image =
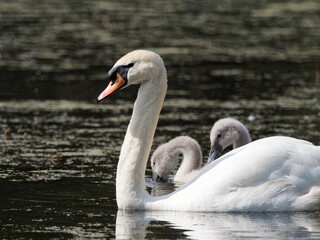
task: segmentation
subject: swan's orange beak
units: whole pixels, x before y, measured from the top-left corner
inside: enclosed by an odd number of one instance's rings
[[[126,83],[126,81],[121,77],[119,73],[117,73],[116,76],[116,80],[111,80],[109,84],[105,90],[98,96],[97,101],[98,102],[99,102],[117,90],[123,87]]]

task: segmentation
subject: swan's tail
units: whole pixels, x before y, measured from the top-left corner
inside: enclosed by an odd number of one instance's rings
[[[309,192],[297,198],[295,202],[295,208],[298,210],[319,210],[320,206],[320,186],[315,186],[311,188]]]

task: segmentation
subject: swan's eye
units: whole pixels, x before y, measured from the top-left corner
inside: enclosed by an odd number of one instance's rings
[[[117,78],[117,73],[119,73],[122,78],[127,81],[127,74],[130,68],[134,66],[134,63],[128,63],[130,64],[118,66],[116,69],[114,69],[108,73],[108,80],[109,78],[112,82],[112,84],[114,84]]]
[[[124,80],[127,81],[127,76],[129,69],[135,64],[133,63],[129,63],[131,64],[119,66],[117,69],[117,71]]]
[[[124,67],[130,68],[134,66],[134,63],[129,63],[129,64]]]
[[[220,138],[221,138],[221,134],[218,134],[217,137]]]

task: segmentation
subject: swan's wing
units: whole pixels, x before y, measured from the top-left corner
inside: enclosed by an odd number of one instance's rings
[[[306,141],[296,139],[287,137],[270,137],[251,143],[233,151],[218,159],[216,163],[210,164],[193,182],[204,177],[207,180],[212,179],[208,182],[212,186],[217,185],[222,186],[231,184],[238,187],[245,187],[263,181],[275,181],[281,178],[290,178],[297,187],[301,185],[295,178],[305,179],[306,182],[311,183],[319,182],[320,180],[313,177],[319,173],[320,155],[320,148]]]
[[[192,184],[201,185],[207,183],[208,187],[208,199],[216,199],[218,203],[222,201],[226,205],[231,204],[226,208],[237,209],[243,209],[248,208],[248,210],[267,209],[277,207],[281,210],[285,208],[284,204],[292,205],[297,198],[306,194],[315,186],[320,186],[320,148],[313,145],[308,142],[286,137],[273,137],[261,140],[244,147],[236,153],[229,156],[222,160],[201,176]],[[238,207],[233,206],[238,205]]]

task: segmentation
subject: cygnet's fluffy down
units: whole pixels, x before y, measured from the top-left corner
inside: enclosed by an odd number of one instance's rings
[[[233,149],[240,147],[252,141],[248,129],[239,121],[233,118],[224,118],[215,122],[211,130],[210,134],[210,138],[211,146],[208,162],[210,162],[216,158],[219,154],[222,151],[229,146],[233,144]]]
[[[166,180],[171,171],[177,166],[179,160],[179,156],[182,155],[183,160],[174,178],[174,183],[183,184],[189,181],[197,175],[202,168],[201,166],[202,162],[202,151],[197,141],[187,136],[181,136],[173,139],[166,143],[159,146],[151,157],[151,164],[154,179],[161,179]],[[215,159],[221,151],[222,151],[231,144],[235,148],[242,146],[250,142],[251,140],[248,130],[242,123],[235,119],[231,118],[224,118],[217,121],[213,126],[210,133],[211,148],[209,162]]]
[[[171,140],[166,143],[161,145],[156,149],[151,158],[151,166],[153,170],[153,175],[154,179],[159,179],[166,180],[171,171],[177,166],[179,160],[179,156],[182,155],[183,159],[181,164],[178,170],[175,175],[174,180],[175,183],[183,183],[187,182],[197,175],[200,170],[202,162],[202,152],[200,146],[197,141],[190,137],[186,136],[180,136]]]

